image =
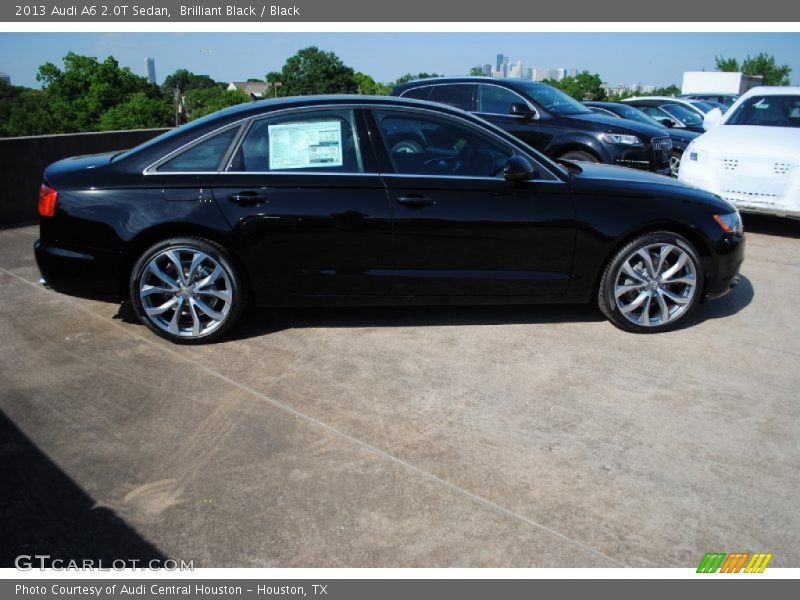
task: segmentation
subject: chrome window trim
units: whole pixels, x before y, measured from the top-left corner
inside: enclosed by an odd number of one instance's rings
[[[240,127],[251,118],[247,117],[238,120],[232,123],[228,123],[207,133],[200,137],[192,140],[163,156],[144,168],[143,175],[152,175],[189,174],[199,174],[208,173],[208,171],[159,172],[157,169],[162,165],[181,153],[188,150],[214,136],[236,127]],[[235,147],[238,142],[242,132],[240,131],[234,138],[229,147],[223,154],[221,159],[218,164],[218,167],[225,162],[230,152],[231,148]]]
[[[497,176],[493,177],[489,176],[469,176],[428,174],[416,174],[380,173],[381,178],[430,179],[463,180],[471,180],[490,181],[500,183],[505,181],[504,177]],[[558,178],[552,179],[532,179],[524,180],[522,183],[528,182],[543,183],[564,184],[565,182]]]

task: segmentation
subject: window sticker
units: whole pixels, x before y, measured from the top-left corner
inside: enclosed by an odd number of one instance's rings
[[[336,120],[327,120],[269,125],[269,170],[282,170],[315,167],[338,167],[343,165],[341,121]]]

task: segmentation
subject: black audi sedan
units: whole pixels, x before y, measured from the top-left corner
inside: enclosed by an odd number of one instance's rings
[[[596,114],[563,92],[546,84],[520,79],[501,79],[486,77],[452,77],[416,80],[394,88],[393,96],[441,102],[474,113],[510,133],[551,158],[618,165],[670,175],[671,140],[662,128],[639,123],[626,122]]]
[[[663,176],[612,166],[551,160],[503,130],[461,110],[434,103],[386,97],[322,96],[261,101],[233,107],[182,126],[129,151],[65,159],[47,167],[39,199],[40,235],[34,250],[44,282],[61,291],[129,301],[138,316],[153,332],[175,342],[194,343],[213,340],[229,332],[249,301],[257,306],[595,302],[612,323],[630,332],[657,332],[676,326],[704,300],[724,294],[736,284],[745,249],[741,221],[735,208],[718,197]]]
[[[616,102],[588,101],[582,103],[595,113],[625,119],[648,124],[655,127],[665,127],[634,106]],[[664,129],[665,133],[672,139],[672,147],[670,164],[672,176],[677,176],[681,158],[688,144],[701,134],[696,132],[672,127]]]

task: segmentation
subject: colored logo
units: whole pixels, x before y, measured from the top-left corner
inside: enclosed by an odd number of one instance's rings
[[[730,554],[720,553],[706,553],[697,569],[696,573],[737,573],[741,572],[746,573],[763,573],[769,563],[774,555],[770,553],[734,553]]]

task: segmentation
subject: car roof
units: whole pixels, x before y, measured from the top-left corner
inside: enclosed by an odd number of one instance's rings
[[[624,99],[623,98],[623,102],[641,100],[647,100],[670,101],[674,101],[687,103],[687,99],[678,97],[668,96],[653,96],[636,96]]]
[[[741,96],[743,97],[749,97],[755,95],[800,95],[800,86],[760,86],[749,89],[746,93]]]
[[[513,88],[523,83],[527,85],[532,84],[546,86],[547,84],[527,79],[513,78],[498,78],[486,76],[450,76],[446,77],[441,77],[417,79],[394,87],[394,91],[401,91],[406,89],[428,85],[435,85],[445,83],[490,83],[504,87]]]

